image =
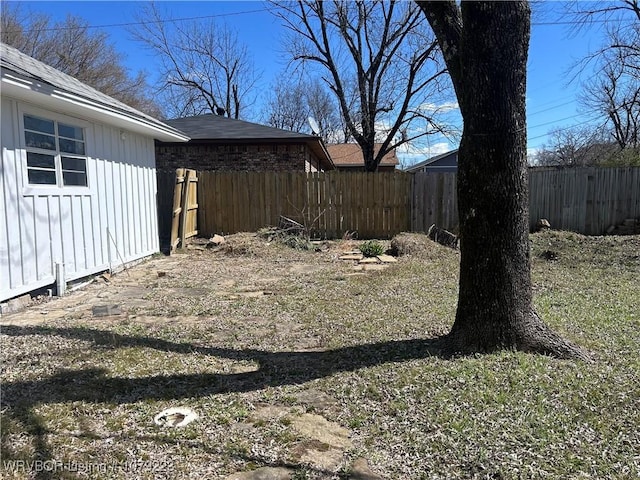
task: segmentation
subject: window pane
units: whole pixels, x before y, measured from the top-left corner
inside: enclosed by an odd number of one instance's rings
[[[25,132],[25,138],[27,147],[32,147],[50,150],[56,150],[55,141],[55,137],[53,136],[31,132]]]
[[[85,173],[70,171],[63,171],[63,184],[66,186],[87,186],[87,178]]]
[[[62,167],[63,171],[74,171],[79,172],[86,173],[86,161],[85,159],[66,157],[62,157]]]
[[[62,137],[79,140],[81,141],[84,140],[83,133],[83,129],[79,127],[58,123],[58,134]]]
[[[67,157],[61,157],[62,164],[63,184],[66,186],[87,186],[86,163],[86,159]]]
[[[59,138],[59,146],[61,152],[77,154],[84,155],[84,143],[72,140],[61,138]]]
[[[55,161],[54,156],[30,152],[27,152],[27,167],[37,167],[55,169]]]
[[[24,115],[24,123],[25,129],[32,130],[45,133],[53,134],[55,133],[54,126],[54,122],[49,120],[39,118],[34,116]]]
[[[41,184],[56,185],[56,176],[54,170],[48,170],[28,169],[28,180],[30,184]]]

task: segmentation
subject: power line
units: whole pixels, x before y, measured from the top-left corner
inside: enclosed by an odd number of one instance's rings
[[[600,118],[599,117],[596,117],[574,124],[570,126],[559,128],[555,131],[563,131],[582,125],[596,121]],[[548,133],[546,134],[538,135],[534,137],[529,137],[527,138],[527,142],[545,137],[547,137]],[[555,122],[550,122],[553,123]],[[536,127],[531,127],[534,128]]]
[[[586,21],[584,20],[562,21],[548,22],[532,22],[531,25],[534,26],[543,26],[566,25],[589,25],[595,23],[623,22],[629,21],[629,18],[621,18],[617,19],[600,19],[598,20],[594,19]],[[630,22],[631,26],[634,22]]]
[[[560,104],[559,104],[530,113],[528,113],[528,116],[532,116],[545,112],[564,106],[568,105],[575,102],[572,100],[570,101],[564,102]]]
[[[208,19],[234,16],[264,12],[268,12],[269,8],[256,9],[238,12],[223,13],[210,15],[186,17],[171,19],[121,23],[98,25],[89,25],[85,27],[53,27],[25,30],[24,33],[29,33],[49,31],[59,31],[79,29],[81,28],[94,29],[116,28],[142,25],[177,22]],[[577,20],[574,21],[538,22],[531,22],[532,26],[579,25],[586,22]],[[599,20],[592,20],[587,23],[621,22],[628,19],[601,19]],[[9,31],[6,33],[15,33],[15,31]]]
[[[541,127],[564,121],[567,120],[585,115],[584,113],[579,113],[581,114],[576,114],[571,116],[555,120],[532,126],[528,126],[528,129],[532,129]],[[587,112],[590,113],[596,113],[594,112]]]
[[[263,7],[262,9],[257,9],[238,12],[225,13],[202,16],[187,17],[172,19],[133,22],[99,25],[90,25],[79,27],[55,27],[43,28],[24,30],[24,33],[30,33],[50,31],[59,31],[85,29],[97,29],[114,28],[127,27],[139,25],[157,24],[166,23],[187,21],[234,16],[270,11]],[[8,31],[5,33],[16,33],[16,31]]]

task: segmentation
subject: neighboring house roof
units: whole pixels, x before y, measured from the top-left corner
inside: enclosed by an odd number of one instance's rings
[[[343,144],[333,144],[326,146],[336,167],[344,168],[355,167],[364,167],[364,160],[361,148],[357,143],[347,143]],[[379,167],[396,167],[399,163],[395,150],[395,149],[385,155],[379,165]],[[375,144],[375,154],[379,151],[381,144]]]
[[[445,171],[457,171],[457,160],[458,148],[435,156],[406,168],[405,172],[415,172],[425,170],[430,170],[434,171],[438,170]]]
[[[167,120],[166,123],[188,135],[192,142],[221,143],[302,143],[307,144],[318,157],[326,169],[333,169],[333,164],[324,143],[320,137],[291,131],[212,114],[205,114],[196,116]]]
[[[121,125],[123,129],[134,131],[163,141],[184,142],[189,138],[174,128],[107,95],[52,67],[31,57],[8,45],[0,42],[0,62],[2,93],[27,101],[34,102],[47,107],[64,111],[84,118],[96,120],[112,125]]]

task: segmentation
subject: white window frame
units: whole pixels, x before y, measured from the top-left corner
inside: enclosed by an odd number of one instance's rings
[[[89,146],[90,126],[88,122],[49,111],[32,108],[19,108],[20,140],[23,153],[23,175],[24,195],[35,195],[86,194],[91,191],[91,184]],[[30,116],[54,122],[55,150],[50,150],[27,146],[26,137],[25,116]],[[29,183],[27,156],[28,152],[38,153],[54,156],[54,161],[56,184],[43,184]],[[60,135],[58,127],[60,123],[74,127],[81,128],[83,133],[84,151],[83,155],[61,152],[59,146]],[[87,185],[64,185],[62,163],[62,157],[67,157],[81,159],[85,161],[85,172]]]

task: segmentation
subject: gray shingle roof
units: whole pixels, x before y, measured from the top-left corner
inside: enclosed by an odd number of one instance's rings
[[[440,161],[454,155],[456,156],[456,164],[457,162],[457,156],[458,149],[452,150],[435,156],[421,162],[414,164],[404,170],[410,172],[416,171],[428,166],[435,164]]]
[[[266,126],[241,120],[210,114],[201,115],[170,120],[166,120],[166,123],[183,132],[193,140],[211,140],[234,141],[263,140],[297,140],[303,142],[319,139],[314,136]]]
[[[182,137],[181,133],[156,119],[115,99],[48,65],[35,59],[4,43],[0,43],[0,66],[4,77],[8,70],[22,78],[34,80],[40,83],[49,85],[61,91],[78,96],[91,103],[97,103],[110,110],[140,121],[155,128],[159,128],[167,133]]]

